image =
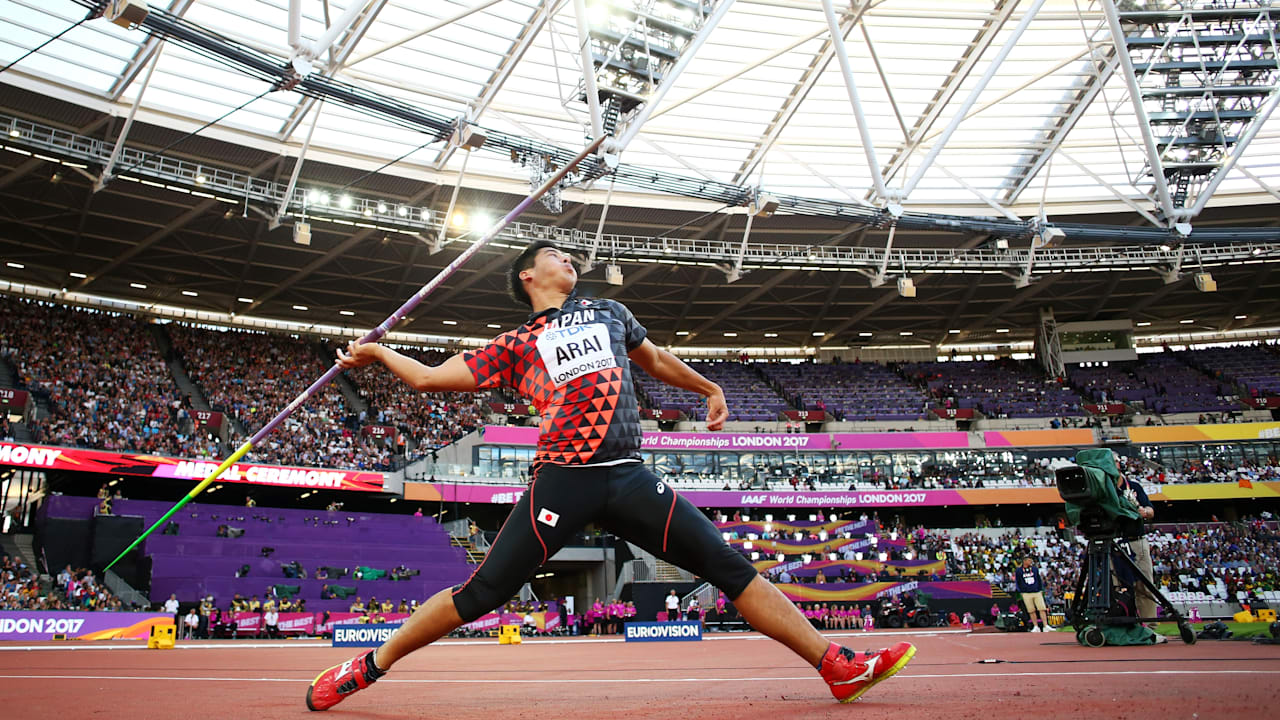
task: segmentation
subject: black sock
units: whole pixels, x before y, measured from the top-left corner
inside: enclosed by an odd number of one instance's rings
[[[366,678],[370,681],[376,680],[388,672],[377,667],[375,659],[376,650],[371,650],[366,656],[366,663],[367,667]]]

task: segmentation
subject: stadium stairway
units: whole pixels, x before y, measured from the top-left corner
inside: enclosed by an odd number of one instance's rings
[[[351,412],[358,414],[368,412],[369,404],[345,373],[339,373],[334,380],[334,385],[338,388]],[[323,342],[313,344],[313,348],[322,364],[326,367],[334,363],[334,358],[329,349]]]
[[[974,573],[967,574],[956,574],[946,579],[960,581],[974,581],[981,582],[986,580],[984,576]],[[1006,599],[1012,597],[1004,589],[994,583],[990,583],[992,597],[995,599]]]
[[[40,565],[36,560],[36,555],[34,550],[33,535],[29,534],[12,534],[8,535],[0,535],[0,547],[3,553],[12,557],[20,558],[29,568],[33,568],[38,574],[42,574]]]
[[[687,582],[692,579],[691,574],[661,559],[655,558],[655,581],[667,583],[676,583]]]
[[[17,376],[16,371],[7,358],[0,356],[0,387],[11,388],[17,388],[16,381]]]
[[[450,545],[460,548],[465,552],[467,561],[470,565],[478,565],[485,558],[485,553],[476,548],[470,539],[450,536]]]
[[[151,325],[148,329],[179,390],[190,397],[194,409],[208,411],[212,409],[200,388],[194,382],[190,377],[177,353],[173,349],[172,344],[165,329],[158,325]]]

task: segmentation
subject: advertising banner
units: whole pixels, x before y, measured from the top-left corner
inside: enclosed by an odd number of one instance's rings
[[[987,431],[983,433],[985,442],[988,447],[1001,447],[1076,446],[1081,447],[1097,445],[1093,430],[1087,429],[1061,429],[1059,430],[997,431]]]
[[[680,490],[680,494],[699,507],[779,509],[807,517],[810,510],[838,508],[923,507],[965,505],[1062,503],[1055,487],[1028,487],[950,490],[880,490],[813,492],[805,491],[724,491]],[[405,498],[410,501],[515,504],[523,495],[527,486],[405,482]]]
[[[219,467],[216,461],[190,460],[150,455],[120,453],[76,448],[63,448],[21,443],[1,442],[0,447],[0,465],[201,481]],[[382,490],[384,479],[382,473],[348,470],[303,468],[238,463],[233,465],[219,477],[219,482],[255,484],[312,489],[320,488],[340,490],[377,492]]]
[[[164,613],[26,611],[0,611],[0,641],[20,640],[27,641],[52,640],[54,635],[65,635],[67,639],[92,640],[148,639],[152,626],[173,625],[175,616]]]
[[[343,624],[335,625],[333,629],[332,647],[377,647],[386,642],[402,623],[384,623],[382,624]]]
[[[700,641],[702,637],[701,623],[694,621],[678,621],[676,622],[629,622],[624,625],[626,642],[683,641]]]
[[[809,423],[815,423],[824,422],[832,418],[823,410],[784,410],[782,414],[790,421],[797,421]]]
[[[842,450],[932,449],[969,448],[970,444],[968,432],[959,431],[944,431],[940,432],[893,432],[871,433],[838,433],[833,436],[835,449]]]
[[[1256,422],[1254,423],[1236,423],[1176,426],[1134,427],[1128,429],[1129,440],[1134,443],[1154,444],[1192,442],[1210,442],[1232,440],[1280,440],[1280,422]]]
[[[906,593],[923,593],[936,600],[986,598],[992,598],[990,583],[979,581],[910,581],[900,582],[802,584],[780,584],[776,586],[789,598],[797,602],[869,602],[886,598],[893,598]]]
[[[745,450],[768,451],[803,450],[831,450],[831,436],[826,434],[776,433],[688,433],[644,432],[642,446],[645,450]],[[533,446],[537,444],[539,429],[535,427],[519,427],[485,426],[482,439],[485,443]]]

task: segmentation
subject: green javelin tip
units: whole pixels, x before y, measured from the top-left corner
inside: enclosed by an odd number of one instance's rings
[[[172,515],[202,492],[211,484],[227,469],[251,450],[253,446],[251,441],[247,441],[217,467],[209,476],[190,491],[173,507],[169,510],[104,568],[104,571],[109,569],[140,544],[153,532],[169,519]]]

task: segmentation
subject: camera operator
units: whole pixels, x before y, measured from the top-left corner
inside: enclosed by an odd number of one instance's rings
[[[1154,517],[1154,509],[1145,491],[1138,482],[1128,479],[1122,473],[1117,476],[1117,488],[1121,496],[1136,508],[1144,523],[1150,522]],[[1129,540],[1129,546],[1134,558],[1135,563],[1148,579],[1153,579],[1153,565],[1148,541],[1145,537]],[[1152,618],[1156,616],[1157,602],[1143,583],[1135,583],[1135,594],[1136,612],[1139,617]],[[1120,474],[1119,460],[1116,459],[1117,471]]]

